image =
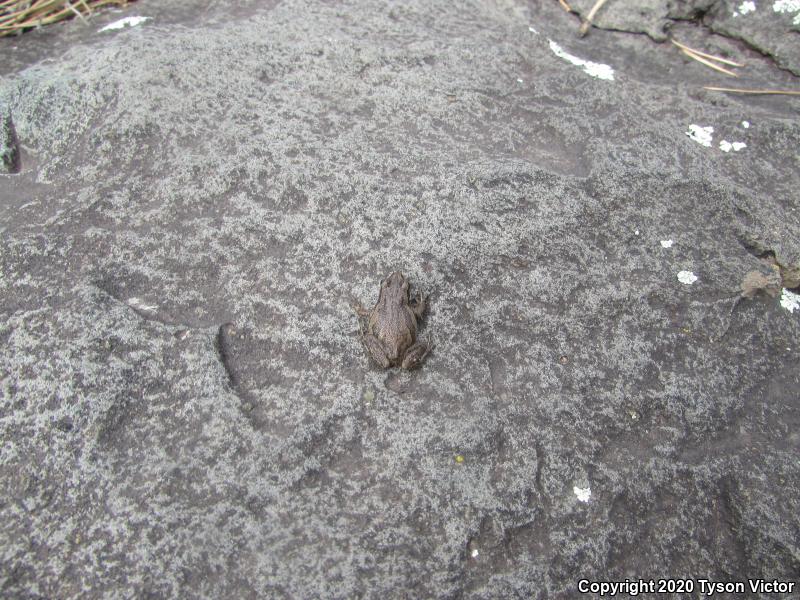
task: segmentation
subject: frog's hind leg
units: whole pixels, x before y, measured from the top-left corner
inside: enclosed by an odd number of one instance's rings
[[[420,365],[421,363],[433,348],[433,344],[427,342],[419,341],[407,350],[402,362],[401,367],[407,370],[413,369]]]
[[[378,338],[371,334],[367,334],[362,336],[363,343],[370,355],[381,367],[385,369],[391,367],[391,361],[387,355],[385,348]]]

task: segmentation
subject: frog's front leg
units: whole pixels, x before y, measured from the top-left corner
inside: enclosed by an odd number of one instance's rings
[[[383,369],[387,368],[391,366],[391,361],[387,355],[385,348],[378,338],[371,334],[365,334],[362,339],[365,346],[372,357]]]
[[[427,305],[427,296],[422,295],[421,293],[417,293],[414,304],[409,306],[412,310],[418,319],[422,317]]]
[[[351,297],[350,306],[359,317],[366,317],[370,315],[371,309],[364,308],[362,304],[356,299]]]
[[[401,365],[402,368],[408,370],[417,367],[432,349],[432,346],[426,342],[418,341],[410,347],[406,352]]]
[[[369,317],[372,311],[369,309],[364,308],[358,300],[352,299],[350,306],[354,311],[356,313],[359,327],[359,332],[362,339],[367,335],[365,330],[364,323],[364,319]]]

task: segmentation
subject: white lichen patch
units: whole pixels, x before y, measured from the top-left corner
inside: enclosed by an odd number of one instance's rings
[[[773,4],[773,11],[779,13],[794,13],[793,25],[800,25],[800,0],[776,0]]]
[[[691,271],[680,271],[677,275],[677,279],[682,283],[687,285],[691,285],[698,280],[697,276]]]
[[[588,502],[591,496],[591,490],[589,486],[582,488],[578,486],[574,486],[573,491],[578,500],[585,503]]]
[[[594,62],[579,58],[566,52],[559,44],[552,40],[548,40],[550,47],[555,55],[569,62],[574,65],[581,67],[584,72],[593,77],[610,81],[614,80],[614,69],[608,65]]]
[[[479,551],[477,548],[473,548],[471,552],[471,557],[473,558],[477,558],[479,555]]]
[[[127,27],[133,27],[141,24],[150,19],[150,17],[135,16],[133,17],[127,17],[113,22],[100,29],[99,32],[121,29]]]
[[[746,129],[750,127],[750,125],[749,121],[745,120],[744,119],[741,123],[742,127]]]
[[[732,150],[737,152],[746,147],[746,144],[742,142],[729,142],[725,140],[722,140],[719,145],[720,150],[727,153]]]
[[[735,17],[748,14],[756,10],[756,3],[750,0],[745,0],[734,10],[733,15]]]
[[[800,309],[800,294],[796,294],[784,288],[782,291],[780,302],[781,306],[787,310],[791,313],[793,313],[795,309]]]
[[[157,305],[151,305],[145,304],[142,300],[137,297],[132,297],[127,300],[127,304],[131,307],[138,310],[148,312],[153,312],[157,311],[158,307]]]
[[[662,240],[660,241],[660,245],[664,248],[670,248],[673,246],[674,242],[671,238],[667,240]]]
[[[712,136],[714,129],[710,126],[701,126],[694,124],[690,124],[689,129],[686,133],[692,140],[706,147],[711,147],[712,143]]]

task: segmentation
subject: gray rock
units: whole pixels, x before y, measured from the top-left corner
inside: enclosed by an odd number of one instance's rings
[[[667,40],[675,27],[685,22],[695,22],[710,31],[743,42],[745,46],[773,59],[778,66],[800,77],[800,36],[795,34],[800,31],[800,10],[794,9],[792,3],[779,1],[746,3],[741,0],[694,0],[688,1],[658,0],[632,0],[621,2],[612,0],[603,5],[592,20],[594,27],[612,30],[646,34],[654,40],[661,42]],[[596,0],[574,0],[569,4],[577,13],[585,17],[594,5]]]
[[[17,173],[20,169],[20,155],[18,142],[12,119],[10,115],[4,117],[0,115],[0,173],[7,173],[5,174]]]
[[[749,47],[775,59],[777,65],[800,77],[800,7],[795,3],[795,9],[791,11],[791,3],[776,1],[761,3],[754,3],[756,10],[748,12],[749,7],[742,11],[743,2],[736,2],[728,0],[717,5],[710,25],[712,30],[722,35],[742,41]]]
[[[773,277],[773,261],[796,266],[800,257],[796,156],[800,131],[792,98],[730,96],[701,89],[726,79],[649,38],[598,30],[578,40],[576,19],[554,3],[438,1],[331,3],[291,0],[279,4],[140,0],[123,13],[96,13],[89,28],[77,21],[1,42],[0,104],[8,105],[26,152],[20,173],[0,176],[0,524],[0,595],[6,598],[377,598],[575,598],[578,581],[673,577],[739,582],[751,578],[797,580],[800,524],[798,317],[765,292],[741,299],[742,283],[753,270]],[[352,299],[373,303],[381,276],[400,269],[432,300],[422,334],[437,345],[420,369],[410,373],[375,369],[361,347]],[[688,44],[731,44],[747,59],[753,85],[790,86],[795,79],[767,57],[687,23],[676,23]],[[97,33],[105,23],[137,13],[151,18],[137,27]],[[691,126],[714,127],[708,147],[687,136]],[[677,277],[685,270],[698,278],[689,286]],[[747,145],[724,153],[721,140]]]

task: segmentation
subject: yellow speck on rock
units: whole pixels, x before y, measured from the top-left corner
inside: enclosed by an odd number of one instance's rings
[[[455,456],[455,462],[459,464],[465,463],[464,462],[465,459],[463,455],[459,454]]]

